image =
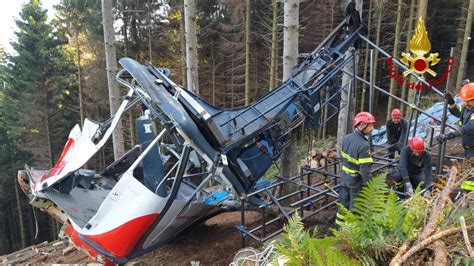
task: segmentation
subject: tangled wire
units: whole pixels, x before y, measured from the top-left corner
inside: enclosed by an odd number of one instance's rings
[[[254,248],[250,247],[244,248],[238,251],[230,265],[231,266],[244,265],[248,265],[245,263],[250,263],[257,266],[264,265],[262,266],[268,265],[271,256],[274,252],[273,240],[264,250],[260,252],[260,251]]]

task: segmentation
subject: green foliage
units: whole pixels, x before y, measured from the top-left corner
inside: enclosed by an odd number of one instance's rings
[[[1,61],[0,72],[0,164],[2,168],[0,175],[0,222],[2,226],[0,230],[0,252],[8,252],[21,248],[20,233],[18,220],[19,212],[23,213],[25,224],[25,239],[28,245],[34,241],[52,240],[48,230],[48,225],[44,226],[50,220],[41,214],[36,217],[39,224],[42,229],[39,233],[38,239],[34,239],[34,224],[28,222],[33,220],[29,211],[21,204],[26,204],[27,200],[23,194],[15,195],[15,189],[17,185],[15,177],[18,170],[23,168],[25,163],[43,169],[49,167],[58,156],[65,141],[69,129],[76,120],[74,111],[64,107],[76,104],[67,92],[75,89],[74,68],[69,56],[64,50],[65,38],[61,31],[55,29],[47,19],[47,12],[41,6],[39,1],[29,1],[24,5],[16,22],[18,29],[15,33],[18,38],[12,45],[16,53]],[[20,206],[15,202],[18,195]]]
[[[3,103],[0,107],[4,115],[5,124],[9,138],[18,145],[17,149],[32,153],[35,159],[26,163],[44,168],[50,166],[59,155],[53,152],[60,152],[65,141],[68,130],[74,122],[74,112],[63,107],[74,103],[66,91],[74,88],[74,70],[72,62],[64,50],[65,38],[61,31],[55,30],[47,20],[47,13],[36,0],[24,5],[20,13],[20,17],[16,22],[19,30],[15,33],[19,39],[12,45],[17,54],[8,57],[8,63],[5,70],[3,94],[5,98]]]
[[[351,259],[336,248],[336,239],[331,237],[319,239],[311,237],[309,233],[305,229],[297,212],[284,227],[284,232],[282,242],[275,244],[276,250],[273,260],[276,265],[278,260],[286,260],[285,265],[361,265],[358,261]]]
[[[413,240],[417,239],[417,235],[421,230],[424,224],[424,220],[426,219],[427,213],[428,204],[424,198],[420,193],[421,188],[421,184],[415,191],[414,195],[410,199],[405,205],[406,213],[403,219],[402,228],[404,234],[408,239]]]
[[[336,238],[351,245],[353,249],[374,257],[378,260],[383,260],[387,253],[387,246],[397,246],[407,239],[413,239],[420,228],[422,227],[425,216],[422,196],[417,192],[406,205],[399,199],[393,191],[388,189],[385,182],[386,174],[382,174],[373,178],[361,191],[359,196],[355,201],[354,207],[352,211],[347,210],[344,206],[339,205],[340,210],[337,216],[337,223],[340,227],[340,231],[334,231]]]

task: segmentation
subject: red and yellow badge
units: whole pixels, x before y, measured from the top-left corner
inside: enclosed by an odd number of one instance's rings
[[[416,28],[415,33],[412,37],[409,44],[409,49],[412,53],[402,53],[402,57],[403,57],[400,61],[408,67],[411,67],[402,73],[406,76],[413,72],[419,75],[421,75],[426,72],[434,77],[438,74],[429,67],[436,65],[440,60],[439,53],[430,53],[427,58],[423,57],[431,50],[431,44],[428,38],[428,34],[422,17],[420,16],[418,20]]]

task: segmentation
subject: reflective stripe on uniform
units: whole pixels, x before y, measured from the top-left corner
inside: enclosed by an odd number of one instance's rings
[[[371,157],[367,157],[369,158],[361,158],[358,160],[360,164],[369,163],[373,163],[373,158]]]
[[[457,105],[457,108],[460,113],[462,113],[463,109],[463,107],[459,105]],[[463,124],[463,122],[461,118],[458,122],[457,121],[458,126],[462,126]],[[462,118],[462,114],[461,117]]]
[[[474,191],[474,181],[465,181],[461,183],[461,189],[472,191]]]
[[[341,153],[342,157],[346,159],[350,162],[356,164],[372,163],[373,162],[373,158],[371,157],[357,159],[353,158],[348,154],[344,152],[341,151]]]
[[[342,170],[349,174],[358,174],[359,172],[359,171],[351,169],[345,166],[342,166]]]

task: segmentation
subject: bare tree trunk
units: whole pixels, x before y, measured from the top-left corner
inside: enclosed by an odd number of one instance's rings
[[[78,92],[79,104],[80,122],[81,128],[83,127],[84,119],[83,97],[82,89],[81,72],[81,55],[79,39],[79,30],[77,24],[75,27],[75,39],[76,43],[77,63],[77,70],[78,78],[77,76]]]
[[[152,44],[151,25],[151,13],[153,12],[152,7],[150,0],[148,0],[147,3],[148,8],[147,9],[147,24],[148,38],[149,62],[152,63]]]
[[[380,39],[382,27],[382,19],[384,15],[384,2],[381,1],[379,4],[378,11],[377,23],[376,36],[376,45],[380,47]],[[374,83],[376,84],[378,79],[378,50],[374,50],[374,57],[373,64],[374,62],[373,71],[375,73],[371,73],[373,76]],[[379,94],[375,89],[374,91],[374,95],[371,96],[374,97],[372,103],[376,106],[372,106],[373,111],[376,112],[376,107],[378,103],[377,98]]]
[[[26,247],[26,238],[25,231],[24,222],[20,198],[18,187],[18,183],[14,175],[14,187],[15,191],[17,208],[18,212],[18,217],[20,233],[21,245],[22,248]]]
[[[459,58],[461,57],[461,53],[462,47],[464,43],[464,30],[458,30],[456,36],[456,44],[454,54],[454,59],[455,59],[453,67],[451,74],[451,80],[449,86],[450,88],[456,84],[457,84],[457,79],[459,68]],[[458,21],[459,21],[457,27],[459,29],[465,29],[466,25],[466,21],[467,20],[463,19],[467,17],[469,2],[464,1],[461,5],[461,10]]]
[[[112,10],[112,0],[102,0],[102,12],[103,20],[104,38],[107,74],[109,97],[110,113],[114,116],[120,105],[120,92],[115,77],[117,70],[115,36],[113,25],[114,21]],[[122,122],[119,120],[113,133],[112,139],[114,151],[114,158],[117,159],[125,152]]]
[[[427,8],[428,4],[428,0],[419,0],[418,11],[418,17],[420,17],[421,16],[426,23]]]
[[[54,165],[55,160],[54,156],[52,143],[53,143],[52,139],[51,130],[51,123],[49,115],[49,113],[46,109],[45,114],[46,132],[47,138],[47,142],[49,158],[49,163],[50,167],[53,167]],[[51,219],[51,236],[53,240],[57,238],[58,233],[56,221],[52,218]],[[48,99],[46,93],[45,95],[45,99]],[[45,106],[49,106],[46,103]]]
[[[232,57],[231,62],[231,95],[230,93],[231,97],[231,108],[234,108],[234,85],[235,87],[234,80],[234,57]]]
[[[271,42],[270,71],[269,86],[269,90],[272,90],[276,85],[276,76],[277,74],[276,67],[278,63],[278,52],[277,48],[278,44],[277,32],[278,28],[277,29],[278,15],[278,4],[277,0],[272,0],[272,38]]]
[[[366,45],[365,58],[363,76],[363,80],[367,80],[368,73],[369,57],[369,44],[367,43]],[[369,15],[368,20],[368,24],[367,28],[368,30],[367,37],[370,38],[371,30],[372,15],[373,11],[372,5],[373,1],[369,1],[369,6],[368,13]],[[365,109],[365,102],[367,85],[364,82],[362,86],[361,100],[360,111],[364,111]]]
[[[322,139],[325,139],[327,134],[327,123],[324,123],[322,126]],[[324,109],[324,113],[323,117],[324,121],[326,121],[328,117],[329,108],[328,105],[325,105]],[[327,86],[325,89],[325,99],[329,99],[329,89]]]
[[[127,13],[123,13],[123,21],[122,32],[124,40],[124,54],[126,58],[128,55],[128,49],[129,45],[128,34],[129,19]],[[129,125],[130,137],[130,144],[133,148],[136,144],[135,127],[134,112],[135,111],[131,110],[128,114]]]
[[[284,2],[284,31],[283,54],[283,80],[289,79],[292,75],[292,69],[297,64],[298,54],[299,20],[299,0],[288,0]],[[296,151],[297,135],[292,133],[290,143],[283,153],[282,156],[282,175],[287,178],[297,174],[298,170],[297,168]]]
[[[186,66],[186,46],[185,29],[184,16],[181,16],[180,23],[180,30],[181,36],[180,40],[181,52],[181,61],[182,59],[181,66],[181,70],[182,84],[186,89],[187,87],[187,82],[186,73],[187,69]],[[179,11],[183,14],[184,13],[184,9]]]
[[[394,43],[393,56],[398,56],[399,52],[400,33],[401,23],[401,15],[403,2],[402,0],[398,0],[397,9],[397,14],[395,32],[395,38]],[[386,119],[388,120],[389,119],[391,115],[391,111],[393,107],[393,98],[389,97],[387,109],[387,115]],[[397,84],[394,79],[391,79],[390,84],[390,93],[395,95]]]
[[[418,7],[418,16],[416,17],[422,17],[425,22],[426,22],[426,18],[427,10],[428,0],[419,0]],[[415,98],[416,90],[414,89],[409,89],[408,92],[408,97],[407,101],[410,103],[415,103]],[[412,109],[407,110],[410,111],[405,115],[410,116],[411,116],[411,112],[414,110]],[[411,79],[412,83],[414,80],[412,77]]]
[[[354,71],[352,62],[350,62],[344,66],[344,72],[342,76],[341,82],[341,86],[342,86],[351,82],[346,89],[341,92],[341,96],[340,107],[338,116],[337,145],[338,154],[340,154],[340,150],[342,145],[342,141],[343,137],[347,134],[349,117],[352,117],[349,106],[351,102],[350,97],[350,93],[351,89],[355,88],[355,84],[352,83],[352,76],[345,73],[353,73]],[[355,56],[355,65],[359,64],[358,63],[358,57],[356,53],[353,53],[353,49],[349,49],[345,54],[346,59],[348,57]],[[359,10],[362,6],[362,1],[358,0],[356,3],[356,8]],[[346,104],[344,107],[341,105]]]
[[[469,47],[469,39],[471,33],[472,23],[472,15],[474,7],[474,0],[470,0],[469,2],[469,6],[466,19],[466,25],[465,27],[463,40],[460,58],[459,61],[459,65],[456,82],[456,87],[457,89],[460,85],[461,81],[464,79],[466,62],[467,60],[467,55]]]
[[[216,63],[214,47],[214,43],[212,43],[211,46],[211,51],[212,69],[212,104],[215,105],[216,95]]]
[[[335,1],[337,0],[331,0],[329,4],[330,4],[329,8],[331,12],[330,20],[330,24],[329,31],[325,32],[325,36],[330,32],[332,31],[334,27],[335,13]],[[318,137],[325,139],[327,134],[327,127],[328,127],[327,123],[323,123],[318,133]],[[323,121],[326,121],[328,117],[329,110],[329,106],[325,104],[323,111]],[[322,92],[325,96],[324,95],[325,99],[329,99],[329,88],[326,86]]]
[[[186,48],[186,56],[187,78],[187,89],[199,95],[198,72],[198,63],[197,46],[196,23],[196,0],[184,0],[184,18],[185,26]]]
[[[251,28],[250,7],[250,0],[246,0],[245,3],[246,7],[245,16],[245,106],[249,105],[250,101],[250,94],[249,90],[250,84],[250,32]]]
[[[410,8],[408,22],[409,20],[408,27],[407,36],[406,47],[405,51],[409,53],[409,43],[412,35],[412,31],[415,11],[415,1],[417,0],[411,0],[410,4]],[[401,98],[405,100],[407,100],[407,90],[406,86],[407,82],[407,80],[405,77],[402,87],[402,91]],[[402,105],[402,110],[405,115],[407,112],[407,107],[406,105]]]

